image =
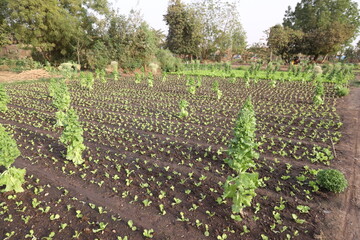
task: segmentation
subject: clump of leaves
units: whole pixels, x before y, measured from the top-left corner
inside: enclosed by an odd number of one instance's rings
[[[16,141],[7,133],[4,127],[0,123],[0,166],[3,166],[7,169],[0,174],[0,187],[5,185],[5,189],[2,189],[1,192],[5,192],[14,190],[16,192],[23,192],[23,189],[21,185],[25,182],[24,178],[26,173],[26,169],[19,169],[15,167],[11,167],[17,157],[20,156],[20,152],[17,147]]]
[[[349,88],[346,87],[341,85],[336,85],[335,88],[337,95],[341,97],[344,96],[348,95],[350,92]]]
[[[324,94],[324,87],[321,81],[318,81],[316,85],[315,92],[315,94],[313,98],[313,103],[318,106],[324,104],[324,98],[323,100]]]
[[[81,72],[80,75],[80,83],[81,87],[82,87],[88,90],[92,90],[93,88],[94,81],[94,77],[93,73],[90,72],[88,73]]]
[[[62,111],[66,111],[70,106],[71,101],[70,94],[68,90],[67,86],[64,80],[57,80],[59,81],[54,80],[50,82],[49,89],[49,93],[53,98],[53,106],[57,108],[58,110]]]
[[[185,100],[180,100],[179,104],[180,110],[179,117],[182,118],[187,117],[189,114],[187,110],[187,108],[189,105],[189,103]]]
[[[6,106],[10,101],[10,99],[6,92],[6,91],[3,85],[1,83],[0,86],[0,111],[4,111],[3,112],[7,111],[7,106]]]
[[[334,169],[327,169],[325,170],[320,170],[317,175],[317,182],[319,186],[332,192],[337,193],[343,192],[347,187],[348,183],[343,173],[338,170]]]
[[[82,153],[85,149],[85,145],[83,143],[83,130],[78,119],[78,117],[75,110],[71,108],[66,112],[64,128],[62,135],[60,136],[60,140],[63,144],[67,145],[67,152],[66,159],[73,161],[75,165],[81,164],[85,161],[82,157]]]
[[[231,140],[228,152],[229,157],[224,160],[228,165],[238,173],[236,177],[229,176],[224,185],[224,189],[223,198],[233,198],[232,212],[236,213],[242,213],[242,209],[251,205],[252,198],[256,196],[255,190],[258,188],[258,173],[250,170],[256,167],[254,160],[258,158],[259,154],[255,151],[259,145],[255,141],[256,121],[254,109],[250,97],[246,101],[239,114],[234,131],[235,138]]]

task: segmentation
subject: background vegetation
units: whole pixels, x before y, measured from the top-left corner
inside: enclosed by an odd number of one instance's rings
[[[169,29],[167,34],[152,28],[143,20],[140,12],[132,11],[126,16],[120,14],[111,8],[107,0],[74,0],[41,2],[34,0],[0,0],[0,46],[8,44],[18,44],[32,50],[32,58],[43,63],[48,62],[56,66],[68,61],[73,61],[88,69],[102,69],[113,61],[117,61],[121,69],[132,70],[141,68],[146,70],[150,63],[159,64],[164,71],[173,71],[180,68],[180,61],[175,59],[174,56],[189,60],[229,61],[241,55],[243,60],[270,60],[274,56],[279,56],[288,63],[295,55],[302,54],[310,57],[316,61],[320,56],[343,55],[349,61],[360,61],[359,44],[355,47],[349,45],[359,33],[360,21],[358,4],[350,0],[325,0],[321,1],[309,0],[301,0],[296,6],[294,10],[289,7],[284,16],[283,24],[271,27],[268,31],[267,44],[255,44],[247,48],[246,34],[241,25],[236,2],[225,2],[218,0],[195,0],[187,5],[180,0],[170,0],[164,19]]]

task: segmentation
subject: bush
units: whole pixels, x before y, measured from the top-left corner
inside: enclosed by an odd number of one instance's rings
[[[313,72],[317,75],[321,75],[323,72],[322,68],[320,67],[322,66],[314,66]]]
[[[337,95],[341,97],[341,96],[345,96],[349,94],[350,92],[349,88],[339,85],[337,86],[335,86],[335,88]]]
[[[60,64],[60,66],[58,68],[59,71],[72,72],[76,71],[80,71],[80,65],[72,62],[67,62]]]
[[[110,60],[110,54],[108,49],[102,41],[96,41],[92,48],[86,52],[86,56],[85,56],[88,68],[93,70],[98,69],[103,69],[109,64]]]
[[[347,187],[348,183],[343,173],[338,170],[334,169],[327,169],[325,170],[320,170],[317,175],[317,182],[319,186],[332,192],[337,193],[343,192]]]
[[[169,50],[160,49],[156,54],[157,59],[159,62],[161,66],[161,69],[166,72],[172,72],[177,71],[181,69],[183,65],[180,58],[175,57]]]
[[[150,69],[153,74],[156,74],[158,72],[159,66],[157,63],[150,63],[149,66]]]

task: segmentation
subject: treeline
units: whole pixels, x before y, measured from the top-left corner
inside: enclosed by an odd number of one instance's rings
[[[186,6],[179,0],[170,0],[168,11],[164,18],[169,28],[169,32],[167,36],[159,30],[152,29],[142,18],[140,12],[132,11],[126,16],[120,14],[111,8],[107,0],[71,0],[49,1],[25,0],[0,0],[0,45],[11,44],[22,44],[32,49],[34,59],[43,63],[48,62],[55,65],[68,61],[73,61],[88,69],[102,69],[112,61],[118,61],[120,68],[132,70],[139,68],[147,68],[151,62],[158,65],[165,71],[175,71],[179,66],[181,61],[174,57],[173,53],[190,58],[207,58],[214,57],[215,53],[222,56],[230,47],[240,53],[245,47],[245,34],[242,29],[235,3],[224,3],[218,0],[205,1],[199,0]]]
[[[281,56],[282,59],[289,62],[294,55],[301,54],[311,56],[316,62],[320,56],[326,56],[332,54],[346,55],[350,58],[354,58],[359,53],[357,49],[350,46],[351,43],[359,33],[360,27],[360,17],[357,1],[345,0],[301,0],[296,6],[294,10],[289,6],[286,12],[282,23],[269,28],[267,45],[272,50],[275,55]],[[359,48],[360,44],[359,42],[357,48]]]
[[[120,68],[127,70],[160,66],[165,71],[174,71],[181,67],[181,61],[176,56],[189,60],[211,60],[215,61],[230,60],[236,55],[242,55],[242,59],[253,58],[269,61],[272,55],[279,56],[288,63],[296,55],[301,54],[309,56],[316,60],[321,56],[342,52],[351,58],[357,60],[359,47],[354,48],[348,47],[360,30],[360,18],[358,4],[350,0],[300,0],[293,11],[290,7],[285,13],[283,23],[270,28],[266,45],[256,45],[246,48],[246,34],[241,26],[237,2],[217,0],[195,0],[187,4],[180,0],[169,0],[167,12],[163,17],[169,29],[167,34],[152,28],[144,21],[139,12],[133,10],[127,15],[121,15],[110,7],[108,0],[65,0],[49,1],[27,0],[0,0],[0,46],[7,44],[21,44],[33,50],[33,59],[43,63],[48,62],[54,65],[69,61],[75,62],[88,69],[103,69],[112,61],[118,62]]]

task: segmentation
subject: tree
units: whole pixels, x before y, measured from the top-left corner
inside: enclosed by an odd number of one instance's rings
[[[49,61],[55,61],[59,59],[68,59],[75,58],[80,59],[79,54],[79,49],[90,42],[85,36],[91,36],[91,30],[94,26],[95,14],[101,15],[107,12],[107,0],[91,0],[83,1],[79,0],[57,1],[53,0],[47,1],[25,0],[9,1],[11,0],[1,0],[8,11],[1,11],[2,17],[6,23],[13,31],[16,39],[21,42],[32,46],[34,50],[38,50],[43,59]]]
[[[132,45],[131,44],[131,48],[132,58],[137,59],[144,69],[146,71],[147,67],[155,57],[155,53],[157,52],[158,48],[159,39],[157,39],[155,34],[155,30],[151,29],[150,28],[146,22],[142,22],[142,23],[135,33],[134,37],[134,41]]]
[[[189,55],[192,60],[193,56],[197,57],[200,53],[200,49],[199,47],[202,41],[201,31],[201,27],[200,19],[196,17],[194,9],[182,3],[181,0],[170,0],[166,15],[164,15],[164,19],[169,27],[168,35],[166,41],[166,47],[170,49],[174,53],[182,55]]]
[[[268,33],[267,46],[272,50],[274,54],[281,56],[282,59],[288,63],[291,61],[292,57],[300,51],[300,47],[303,36],[303,32],[299,30],[295,30],[288,27],[284,27],[281,25],[276,25],[271,27]]]
[[[230,50],[237,51],[233,53],[235,54],[242,51],[246,45],[245,41],[246,37],[239,20],[239,15],[236,3],[225,2],[218,0],[199,0],[191,5],[195,10],[197,15],[200,19],[202,27],[202,34],[204,39],[201,45],[201,55],[204,60],[216,54],[222,57]]]
[[[360,19],[358,5],[357,3],[350,0],[303,0],[297,4],[294,11],[289,7],[285,14],[283,25],[291,28],[295,30],[300,30],[304,32],[304,37],[301,46],[301,52],[310,55],[314,55],[314,60],[317,60],[319,56],[337,52],[346,44],[352,41],[352,40],[359,31],[360,25]]]
[[[241,25],[239,24],[233,29],[231,39],[231,46],[232,56],[236,55],[237,54],[242,54],[246,48],[247,43],[246,40],[246,34]]]
[[[359,40],[355,47],[351,46],[347,47],[344,52],[345,60],[345,61],[350,62],[360,62],[360,42]]]

